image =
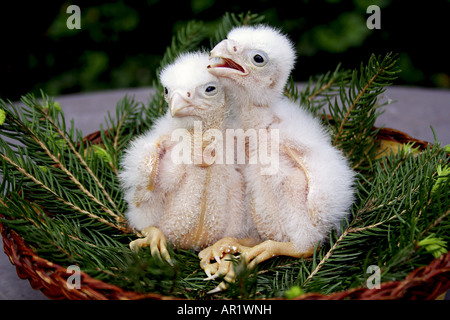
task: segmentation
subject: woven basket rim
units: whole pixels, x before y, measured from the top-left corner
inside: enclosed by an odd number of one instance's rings
[[[0,223],[0,231],[3,241],[3,248],[11,263],[15,265],[18,276],[22,279],[28,279],[32,288],[39,290],[46,296],[51,299],[96,300],[138,300],[142,299],[161,300],[179,300],[179,298],[153,293],[139,293],[127,290],[91,277],[81,270],[81,285],[79,289],[72,289],[68,287],[67,282],[72,273],[68,272],[67,268],[40,257],[32,250],[18,233]],[[341,300],[345,299],[360,300],[433,299],[450,289],[450,252],[431,261],[428,266],[420,267],[411,272],[402,280],[381,283],[379,289],[370,289],[363,287],[355,288],[327,295],[316,293],[308,293],[295,298],[295,300]],[[388,128],[380,128],[376,139],[391,141],[399,143],[412,142],[414,147],[424,149],[432,144],[414,138],[399,130]],[[84,137],[93,144],[100,143],[100,130]],[[281,297],[272,300],[283,300]]]
[[[67,285],[67,281],[72,275],[66,268],[39,256],[27,245],[22,237],[14,231],[0,223],[0,231],[2,235],[4,250],[13,265],[15,265],[18,276],[22,279],[28,279],[33,289],[39,290],[48,298],[58,300],[62,299],[81,300],[139,300],[143,299],[160,300],[180,300],[179,298],[153,293],[140,293],[129,291],[117,286],[93,278],[81,270],[80,289],[70,289]],[[450,252],[431,261],[429,265],[415,269],[402,280],[381,283],[379,289],[370,289],[363,287],[355,288],[326,295],[318,293],[308,293],[295,298],[293,300],[342,300],[346,299],[357,300],[387,300],[410,299],[433,299],[450,289]],[[273,300],[284,300],[280,297]]]

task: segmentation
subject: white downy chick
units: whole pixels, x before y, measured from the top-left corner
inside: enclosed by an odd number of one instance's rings
[[[132,142],[123,159],[123,170],[120,175],[125,191],[125,197],[128,204],[126,215],[131,226],[144,234],[145,238],[138,239],[129,244],[133,250],[143,246],[150,246],[153,255],[161,254],[170,262],[166,247],[166,239],[174,244],[175,248],[190,248],[196,250],[202,249],[224,237],[247,237],[243,211],[244,184],[242,175],[233,164],[224,164],[221,158],[225,115],[226,109],[224,91],[217,78],[207,71],[209,60],[207,53],[187,53],[177,58],[175,62],[161,71],[160,79],[165,91],[165,96],[169,109],[167,113],[155,123],[152,129]]]
[[[283,91],[295,61],[295,52],[289,39],[277,30],[267,26],[238,27],[230,31],[226,39],[219,43],[210,53],[211,63],[208,70],[219,78],[224,86],[232,116],[237,126],[246,131],[251,129],[267,131],[267,136],[271,137],[270,132],[278,132],[278,151],[279,155],[278,170],[268,174],[262,174],[264,166],[258,158],[257,164],[244,164],[243,169],[247,187],[247,202],[259,233],[266,241],[251,248],[240,245],[238,239],[225,239],[200,253],[204,265],[211,257],[220,256],[234,247],[244,256],[250,267],[274,256],[283,255],[297,257],[308,256],[312,254],[317,244],[327,239],[331,228],[340,229],[340,224],[346,216],[353,201],[353,188],[354,174],[340,151],[332,146],[329,135],[314,117],[283,96]],[[258,140],[258,145],[249,145],[249,154],[258,157],[262,142]],[[227,273],[229,266],[218,272]],[[268,142],[269,151],[272,144]],[[224,289],[223,285],[216,289]]]

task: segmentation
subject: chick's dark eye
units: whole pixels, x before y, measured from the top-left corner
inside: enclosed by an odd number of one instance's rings
[[[253,60],[257,63],[263,63],[264,61],[264,59],[261,55],[257,54],[253,57]]]
[[[254,50],[256,51],[251,51],[250,54],[249,58],[250,58],[252,63],[257,67],[262,67],[266,65],[268,63],[269,59],[269,58],[265,52],[258,50]]]
[[[218,91],[217,92],[217,88],[216,86],[211,84],[211,85],[209,84],[205,86],[204,93],[206,96],[210,96],[211,97],[216,95]]]
[[[168,94],[168,90],[167,87],[164,87],[164,94],[167,95]]]

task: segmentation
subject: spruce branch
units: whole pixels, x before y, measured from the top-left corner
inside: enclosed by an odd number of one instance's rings
[[[26,107],[16,107],[10,104],[10,108],[1,100],[1,104],[6,114],[6,119],[1,133],[7,137],[15,139],[19,145],[23,143],[27,148],[14,146],[15,151],[10,147],[11,143],[2,143],[1,157],[14,168],[43,189],[56,197],[56,199],[70,208],[87,215],[109,225],[124,231],[123,218],[114,212],[98,197],[99,192],[107,195],[112,202],[103,185],[84,160],[80,153],[76,150],[75,145],[48,115],[49,108],[44,108],[31,96],[27,96],[22,100]],[[61,185],[70,180],[74,187],[100,207],[102,211],[115,220],[115,223],[110,222],[89,210],[83,209],[66,197],[70,194]],[[55,177],[46,176],[39,173],[43,170],[55,173]],[[81,183],[80,179],[87,179],[83,172],[87,173],[92,184]],[[96,187],[96,196],[85,186]],[[44,95],[42,104],[46,107],[50,104]],[[73,168],[69,169],[65,162],[66,158],[69,164],[75,164]],[[56,180],[56,178],[62,174],[65,180]],[[34,150],[30,154],[29,150]],[[34,189],[32,193],[37,193]]]
[[[317,263],[312,263],[307,276],[300,282],[305,289],[314,291],[321,287],[323,292],[328,293],[338,290],[344,290],[349,288],[343,282],[349,275],[349,270],[342,269],[340,264],[353,265],[352,270],[359,270],[359,275],[364,275],[363,261],[373,261],[373,257],[380,259],[374,263],[383,266],[383,275],[386,280],[391,277],[403,267],[402,273],[407,272],[413,267],[407,265],[421,258],[417,243],[435,229],[444,229],[448,223],[448,210],[444,211],[433,209],[437,202],[429,197],[432,186],[428,177],[435,175],[437,163],[448,161],[448,156],[438,147],[433,150],[428,149],[417,155],[409,154],[405,148],[397,154],[391,154],[379,162],[375,163],[375,170],[377,179],[371,179],[370,188],[366,185],[358,190],[367,190],[367,195],[362,198],[356,208],[349,226],[335,239],[330,239],[330,246],[325,249],[323,257]],[[443,206],[449,206],[449,189],[441,189],[446,195]],[[340,277],[339,283],[335,283],[334,288],[329,282],[332,275]],[[395,244],[388,241],[395,234]],[[379,254],[373,255],[373,249],[379,250]],[[386,250],[391,253],[387,255],[382,250]],[[447,242],[449,237],[443,237]],[[364,281],[362,277],[357,281]],[[368,183],[366,179],[363,183]]]
[[[44,118],[58,134],[65,143],[71,150],[76,157],[84,167],[87,172],[94,180],[96,184],[104,195],[108,201],[117,212],[117,208],[115,203],[112,199],[110,195],[105,188],[98,178],[93,172],[79,152],[76,149],[74,144],[72,140],[67,137],[67,136],[53,120],[48,113],[44,113]],[[116,218],[119,223],[124,222],[123,217],[107,209],[109,214]],[[63,171],[65,171],[68,176],[74,179],[68,169],[64,167]],[[76,180],[76,184],[80,186],[80,189],[84,189],[80,182]],[[86,190],[87,194],[94,198],[90,192]],[[100,200],[96,199],[94,201],[100,204]],[[49,98],[43,95],[44,99],[47,100]]]
[[[341,70],[341,64],[338,64],[334,71],[319,75],[311,76],[306,84],[299,90],[292,76],[289,81],[285,90],[285,95],[294,102],[299,102],[302,108],[309,110],[312,114],[317,115],[326,106],[330,99],[338,95],[340,87],[343,85],[348,85],[350,73],[350,70]]]
[[[371,56],[366,66],[362,63],[359,72],[354,70],[349,81],[340,81],[339,98],[335,97],[333,102],[329,99],[329,110],[332,123],[328,117],[324,117],[332,134],[333,144],[343,151],[352,164],[353,169],[358,170],[370,170],[372,162],[376,155],[377,146],[375,137],[378,131],[372,129],[379,114],[377,110],[380,106],[378,101],[380,96],[390,84],[394,81],[399,70],[396,66],[396,55],[389,53],[382,57]]]
[[[107,153],[108,157],[110,160],[112,169],[116,177],[120,163],[120,156],[123,150],[134,137],[142,132],[142,116],[144,108],[142,104],[138,103],[131,97],[126,96],[118,102],[116,106],[116,111],[115,118],[108,112],[105,121],[105,127],[109,129],[105,130],[103,125],[100,125],[100,129],[101,145]]]
[[[73,217],[69,217],[66,215],[48,216],[44,209],[34,203],[28,201],[16,193],[10,193],[7,204],[0,206],[0,214],[6,215],[9,219],[0,219],[2,223],[16,230],[27,240],[27,244],[33,248],[41,257],[46,258],[53,262],[59,263],[63,265],[76,264],[80,266],[84,269],[97,268],[107,269],[112,265],[116,265],[120,263],[126,253],[121,245],[115,239],[99,229],[100,234],[93,229],[89,230],[88,226],[80,226],[80,221]],[[95,226],[91,222],[90,226]],[[97,224],[94,228],[98,228]]]
[[[99,221],[105,224],[118,229],[124,232],[126,231],[126,229],[118,226],[90,212],[85,210],[70,202],[62,198],[55,192],[49,187],[45,185],[42,181],[38,180],[35,176],[29,173],[26,169],[22,167],[17,163],[12,160],[4,154],[0,154],[1,158],[8,163],[25,177],[29,179],[35,183],[35,184],[54,196],[54,200],[62,203],[68,207],[82,214],[86,215],[91,218]]]
[[[203,21],[196,21],[192,20],[187,23],[186,26],[180,28],[177,32],[172,38],[171,45],[167,48],[163,57],[160,63],[160,67],[157,69],[156,74],[159,75],[161,69],[165,66],[171,63],[175,60],[177,56],[184,52],[192,51],[197,49],[199,45],[206,37],[206,33]]]

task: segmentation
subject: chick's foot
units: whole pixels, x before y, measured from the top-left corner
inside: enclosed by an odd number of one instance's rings
[[[133,241],[129,244],[131,250],[137,252],[140,248],[145,247],[150,247],[151,255],[160,259],[164,258],[169,264],[173,266],[173,263],[168,252],[166,239],[164,235],[158,228],[152,226],[144,229],[142,233],[146,236],[145,237],[137,239]]]
[[[230,267],[229,264],[232,263],[228,261],[232,254],[240,252],[248,248],[240,244],[239,240],[235,238],[227,237],[220,240],[213,245],[202,250],[198,255],[201,260],[200,262],[200,266],[205,272],[208,277],[204,280],[210,280],[226,274],[229,272]],[[227,259],[223,258],[227,255]],[[211,261],[216,261],[212,264]]]
[[[298,251],[291,242],[280,242],[269,240],[252,247],[246,247],[239,244],[236,246],[234,242],[229,242],[229,240],[222,242],[221,241],[209,248],[205,249],[205,253],[200,252],[199,257],[202,259],[201,264],[202,267],[208,275],[214,271],[214,276],[210,276],[204,280],[208,280],[220,277],[224,277],[224,280],[214,289],[208,292],[210,294],[219,292],[227,289],[230,283],[235,281],[236,275],[232,261],[230,258],[230,253],[241,253],[239,259],[244,260],[247,268],[252,269],[256,267],[256,265],[273,257],[280,256],[289,256],[297,258],[310,256],[314,253],[314,248],[304,251]],[[221,250],[230,250],[230,252],[223,259],[219,260]],[[209,265],[207,259],[213,257],[219,262]],[[231,250],[234,246],[237,250]]]

